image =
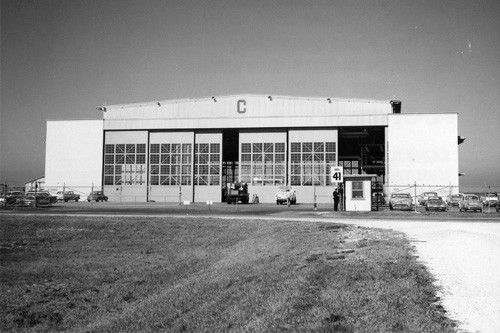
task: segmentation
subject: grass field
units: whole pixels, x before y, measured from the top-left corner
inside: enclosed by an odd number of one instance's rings
[[[412,254],[411,247],[402,235],[384,230],[361,228],[336,224],[300,222],[242,221],[196,218],[93,217],[3,216],[0,224],[1,250],[0,331],[137,332],[141,331],[200,332],[454,332],[454,323],[447,319],[435,295],[435,288],[428,273]]]

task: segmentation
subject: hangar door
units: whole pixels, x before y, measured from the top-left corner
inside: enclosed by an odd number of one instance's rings
[[[194,202],[205,202],[207,201],[220,202],[221,198],[221,185],[222,143],[222,133],[195,133],[194,160]]]
[[[286,150],[287,134],[285,131],[281,132],[263,131],[256,132],[250,131],[241,131],[239,136],[240,154],[240,180],[249,185],[249,189],[250,199],[255,194],[259,196],[261,202],[273,202],[277,187],[282,185],[286,185]]]
[[[183,201],[192,199],[192,161],[194,132],[177,132],[151,132],[149,139],[150,143],[149,152],[149,176],[148,199],[158,202],[170,202]]]

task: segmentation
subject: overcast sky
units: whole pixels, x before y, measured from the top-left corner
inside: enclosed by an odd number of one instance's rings
[[[103,119],[95,106],[160,100],[246,93],[388,100],[401,99],[403,113],[459,113],[459,134],[468,138],[459,148],[459,170],[467,174],[460,179],[462,185],[500,185],[500,0],[447,1],[443,0],[318,1],[314,0],[267,1],[261,0],[180,0],[176,1],[144,0],[1,0],[1,49],[0,182],[17,185],[44,175],[46,120]]]

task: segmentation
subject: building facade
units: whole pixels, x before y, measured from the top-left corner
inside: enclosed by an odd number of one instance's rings
[[[103,115],[103,120],[48,121],[47,125],[46,186],[54,188],[65,186],[101,188],[110,196],[110,200],[131,201],[156,201],[225,202],[225,185],[237,181],[247,183],[251,197],[258,195],[260,202],[273,202],[278,187],[286,185],[295,188],[298,202],[331,202],[332,190],[339,185],[330,181],[331,166],[342,166],[345,174],[376,174],[378,181],[388,188],[409,184],[458,185],[457,114],[403,114],[400,101],[353,100],[326,98],[254,95],[239,95],[160,101],[99,107]],[[60,140],[72,136],[78,136],[79,140]]]

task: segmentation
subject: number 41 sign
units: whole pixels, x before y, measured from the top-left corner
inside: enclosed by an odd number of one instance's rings
[[[343,167],[338,167],[331,167],[331,182],[334,183],[338,183],[343,182]]]

